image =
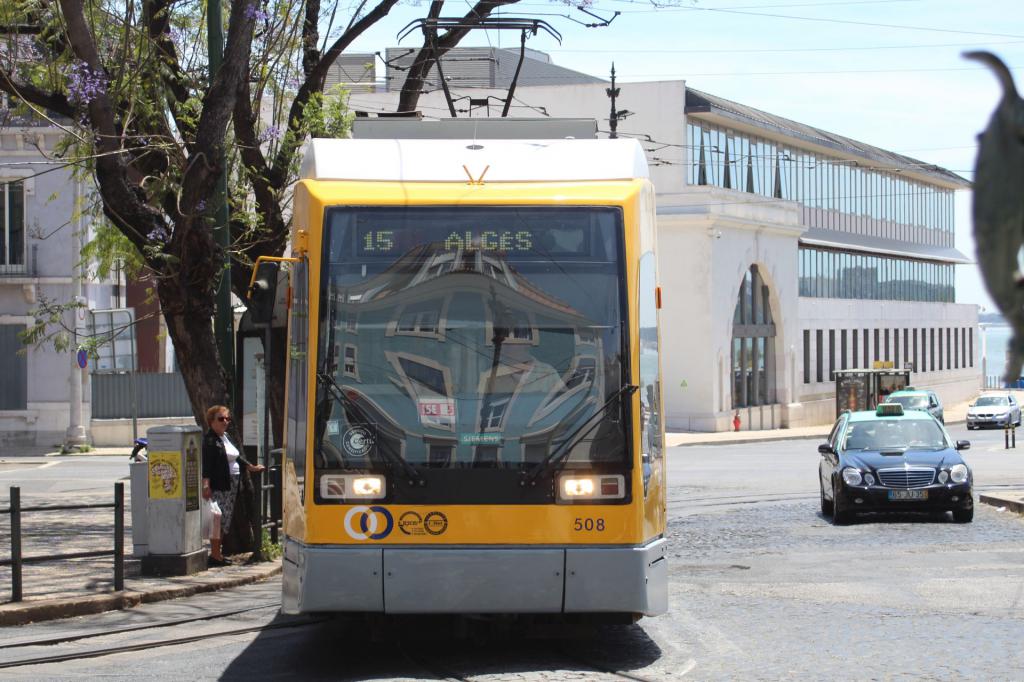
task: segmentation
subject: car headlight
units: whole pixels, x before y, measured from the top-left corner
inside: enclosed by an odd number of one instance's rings
[[[956,464],[950,470],[950,478],[953,483],[963,483],[967,481],[969,472],[967,466],[963,464]]]
[[[864,479],[865,485],[869,486],[873,486],[875,484],[875,480],[874,476],[870,473],[864,474]]]
[[[861,485],[863,478],[861,473],[859,470],[852,468],[847,468],[843,470],[842,475],[843,481],[848,485],[852,486]]]
[[[945,470],[941,470],[938,475],[938,480],[940,484],[945,484],[949,478],[949,473]]]

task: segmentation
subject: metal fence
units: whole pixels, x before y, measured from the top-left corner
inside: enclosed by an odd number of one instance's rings
[[[1009,388],[1020,389],[1024,388],[1024,376],[1012,382],[1008,382],[1001,376],[995,375],[985,376],[984,388],[989,389],[994,389]]]
[[[11,542],[10,559],[0,559],[0,566],[10,566],[12,570],[11,585],[11,602],[21,602],[23,597],[22,578],[22,569],[24,564],[50,562],[75,559],[112,556],[114,560],[114,591],[124,590],[124,494],[122,481],[115,483],[114,502],[105,504],[54,505],[25,507],[21,505],[20,487],[15,486],[10,488],[10,506],[6,509],[0,509],[0,514],[10,514],[10,534]],[[110,508],[114,509],[113,549],[107,550],[75,552],[58,554],[36,555],[25,558],[22,554],[22,532],[21,515],[27,512],[47,512]]]
[[[92,391],[92,417],[96,419],[142,418],[187,417],[193,414],[183,379],[179,373],[122,373],[118,374],[95,374],[91,375]],[[137,405],[133,412],[133,394]]]

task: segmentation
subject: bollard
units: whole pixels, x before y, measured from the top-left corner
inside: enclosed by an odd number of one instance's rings
[[[1009,425],[1004,427],[1004,449],[1009,449]]]
[[[1015,425],[1011,425],[1011,447],[1015,449],[1016,445],[1015,444],[1015,431],[1016,427]]]
[[[21,533],[20,487],[12,486],[10,492],[11,554],[12,582],[12,602],[22,602],[22,558]]]
[[[124,591],[124,484],[120,482],[115,482],[115,502],[114,511],[115,515],[114,546],[114,591]]]

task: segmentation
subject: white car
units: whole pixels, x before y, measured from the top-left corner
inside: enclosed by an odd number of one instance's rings
[[[967,428],[970,430],[987,426],[1005,427],[1010,424],[1021,426],[1021,407],[1013,395],[1007,394],[1005,395],[983,395],[969,406],[967,414]]]

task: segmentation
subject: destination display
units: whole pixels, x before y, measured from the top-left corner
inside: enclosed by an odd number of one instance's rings
[[[413,249],[427,247],[434,253],[475,251],[490,252],[512,259],[547,258],[606,258],[605,252],[614,250],[611,244],[602,243],[608,232],[602,228],[617,209],[602,207],[570,207],[546,208],[493,206],[470,209],[462,208],[456,211],[449,208],[418,207],[414,209],[370,208],[339,210],[328,218],[332,230],[345,246],[338,242],[336,257],[379,258],[395,258],[410,253]]]

